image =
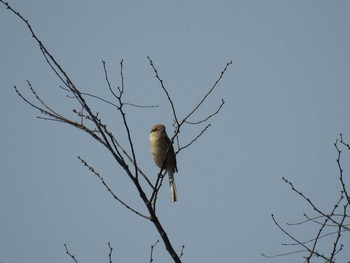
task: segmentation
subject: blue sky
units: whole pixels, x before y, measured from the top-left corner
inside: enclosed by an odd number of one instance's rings
[[[148,62],[147,55],[153,60],[177,108],[180,118],[192,109],[217,78],[228,60],[234,62],[200,114],[213,111],[223,98],[226,102],[220,114],[211,121],[212,126],[201,139],[178,156],[179,172],[176,176],[179,200],[176,204],[170,203],[168,189],[164,188],[160,195],[158,213],[177,252],[185,245],[184,262],[245,262],[301,262],[301,255],[271,260],[262,257],[260,253],[272,254],[290,251],[279,243],[289,241],[272,222],[270,215],[274,214],[281,223],[303,220],[303,213],[312,211],[282,180],[282,175],[292,181],[302,192],[306,193],[328,212],[340,194],[334,144],[340,133],[350,139],[349,111],[350,81],[350,3],[346,1],[75,1],[12,0],[11,5],[27,18],[41,39],[82,91],[93,93],[108,98],[101,60],[106,60],[113,85],[119,84],[119,62],[124,58],[125,96],[129,102],[147,105],[160,105],[155,109],[126,108],[140,165],[147,174],[155,176],[157,170],[148,152],[148,137],[152,124],[164,123],[171,135],[171,110]],[[0,138],[2,171],[0,178],[0,259],[1,263],[22,262],[71,262],[63,250],[65,242],[80,262],[108,262],[108,241],[114,248],[114,262],[147,262],[151,245],[159,238],[152,224],[134,215],[114,201],[95,177],[78,162],[78,154],[92,164],[124,199],[143,209],[132,186],[105,150],[85,134],[62,124],[36,119],[38,113],[21,101],[12,88],[15,84],[27,97],[31,95],[26,84],[28,78],[43,99],[59,111],[73,118],[72,108],[77,107],[58,87],[61,83],[49,69],[27,29],[14,15],[1,6],[0,11],[1,38],[0,61],[0,118],[3,124]],[[90,100],[95,110],[99,111],[110,127],[121,136],[119,115],[114,109]],[[154,250],[154,262],[171,262],[161,243]],[[190,140],[202,127],[187,126],[181,133],[183,142]],[[312,238],[316,233],[311,226],[290,229],[302,237]]]

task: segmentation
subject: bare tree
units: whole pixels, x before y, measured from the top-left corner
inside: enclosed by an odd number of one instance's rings
[[[30,90],[34,96],[34,101],[24,96],[16,86],[14,88],[18,95],[29,105],[39,111],[41,115],[37,118],[65,123],[83,131],[105,147],[108,152],[112,155],[117,165],[121,167],[125,174],[133,183],[135,191],[135,196],[141,199],[146,209],[147,213],[139,211],[117,194],[94,167],[81,157],[78,157],[82,164],[90,170],[101,182],[115,200],[136,215],[152,222],[159,234],[169,254],[174,262],[181,262],[184,246],[180,252],[176,252],[157,214],[157,202],[158,194],[163,182],[165,171],[161,168],[155,180],[150,179],[142,170],[137,161],[132,135],[126,114],[125,105],[145,108],[153,106],[145,106],[128,103],[124,100],[125,87],[123,73],[123,61],[120,62],[120,85],[115,89],[109,79],[106,63],[102,61],[107,88],[110,92],[114,101],[109,101],[97,95],[83,92],[75,83],[49,50],[37,36],[28,20],[4,1],[0,0],[3,5],[26,25],[50,68],[55,73],[62,83],[61,90],[68,93],[68,97],[75,100],[77,107],[73,110],[75,118],[70,118],[61,114],[47,102],[43,100],[29,81],[27,81]],[[210,126],[208,122],[211,118],[218,114],[224,104],[224,100],[218,103],[217,110],[208,114],[203,119],[193,120],[198,109],[203,106],[222,78],[232,61],[227,63],[217,79],[209,89],[199,100],[188,113],[181,117],[177,113],[176,107],[153,61],[147,57],[151,67],[171,108],[174,128],[174,134],[171,139],[172,143],[176,142],[176,155],[199,139]],[[99,113],[89,105],[86,99],[88,97],[96,99],[105,104],[109,105],[120,114],[122,120],[117,131],[112,131]],[[184,144],[180,143],[180,131],[184,125],[204,125],[197,135]],[[127,140],[127,145],[122,145],[116,134],[125,133]],[[65,243],[66,253],[77,263],[77,259],[69,251]],[[109,243],[109,262],[112,262],[112,248]],[[153,261],[153,249],[158,242],[151,247],[150,263]]]
[[[349,189],[346,186],[346,180],[349,180],[349,171],[346,178],[341,159],[343,151],[350,152],[350,145],[343,140],[342,134],[340,134],[340,139],[337,139],[334,144],[337,154],[336,162],[338,167],[339,197],[328,211],[325,211],[318,206],[315,201],[311,200],[308,196],[296,188],[290,181],[283,177],[283,181],[289,185],[293,191],[299,195],[302,199],[308,203],[312,210],[311,215],[304,213],[304,219],[296,223],[288,223],[287,226],[296,227],[304,226],[311,224],[316,227],[316,231],[309,239],[305,240],[301,239],[281,225],[272,214],[272,219],[275,225],[287,236],[291,239],[292,243],[283,243],[284,246],[298,249],[292,249],[288,252],[269,256],[262,254],[264,257],[273,258],[294,254],[301,253],[306,262],[314,262],[316,261],[334,263],[341,251],[349,251],[342,242],[344,235],[350,235],[350,216],[348,211],[350,203]],[[346,262],[350,263],[350,257]],[[327,251],[324,246],[328,247]],[[323,245],[320,244],[322,240]]]

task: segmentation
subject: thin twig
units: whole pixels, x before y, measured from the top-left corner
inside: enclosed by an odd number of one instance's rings
[[[197,121],[192,121],[186,120],[185,123],[196,125],[196,124],[200,124],[207,121],[211,118],[219,113],[221,109],[224,105],[225,102],[222,98],[222,101],[220,105],[217,110],[213,113],[209,115],[205,118],[201,120]]]
[[[108,255],[109,259],[109,263],[112,263],[112,253],[113,249],[109,241],[108,243],[109,251]]]
[[[220,81],[225,73],[227,69],[232,63],[232,61],[231,61],[227,63],[225,67],[222,71],[219,77],[215,82],[208,92],[204,95],[202,99],[194,108],[182,121],[180,124],[181,124],[187,121],[187,120],[193,113],[197,111],[197,110],[204,102],[207,98],[212,92]]]
[[[150,258],[150,259],[149,263],[152,263],[153,261],[153,252],[155,247],[159,242],[159,238],[152,246],[151,244]]]
[[[163,167],[161,167],[159,172],[157,176],[157,179],[155,184],[154,187],[153,191],[150,198],[149,199],[152,204],[154,211],[156,211],[156,205],[158,194],[163,182],[165,175],[166,172],[165,172]]]
[[[107,184],[98,172],[96,172],[94,168],[87,164],[88,163],[79,156],[78,157],[78,158],[85,167],[86,167],[94,174],[99,178],[101,182],[107,190],[113,197],[115,199],[128,209],[138,215],[146,219],[151,220],[151,218],[141,213],[135,209],[131,207],[119,198],[112,190]]]
[[[343,216],[341,221],[338,225],[338,230],[336,239],[333,245],[333,249],[331,253],[330,261],[333,261],[334,258],[337,253],[342,250],[343,246],[342,244],[339,249],[337,249],[338,243],[340,239],[342,230],[342,227],[346,217],[347,213],[347,208],[348,204],[347,204],[342,208],[344,209],[343,212],[344,216]]]
[[[340,224],[328,215],[323,212],[308,198],[301,192],[297,190],[291,182],[286,179],[287,178],[282,177],[282,178],[285,182],[291,186],[292,190],[302,197],[304,199],[311,205],[314,210],[318,212],[318,213],[326,218],[329,218],[330,221],[335,224],[337,225]],[[345,229],[350,231],[350,229],[347,227],[343,225],[343,226]]]
[[[306,259],[309,260],[314,256],[316,248],[318,242],[321,238],[321,234],[324,229],[327,225],[327,222],[333,217],[334,213],[338,207],[339,203],[342,201],[343,197],[342,194],[340,198],[338,201],[334,206],[328,218],[327,216],[324,221],[324,222],[319,229],[317,234],[314,240],[314,242],[309,255]],[[338,232],[338,235],[340,235],[340,232]]]
[[[68,249],[66,244],[64,244],[65,250],[66,250],[66,254],[67,254],[73,259],[75,263],[79,263],[78,262],[73,254],[70,253]]]
[[[314,252],[308,247],[293,236],[287,232],[284,228],[281,227],[274,217],[273,213],[271,216],[276,226],[284,233],[290,238],[300,245],[301,246],[307,251],[309,252],[313,252],[316,256],[321,257],[326,260],[328,259],[324,256],[325,255],[319,253],[315,251]]]
[[[121,60],[120,65],[121,84],[121,88],[118,87],[119,95],[116,94],[113,90],[111,86],[111,84],[109,80],[108,71],[106,65],[106,64],[103,60],[103,66],[105,78],[108,87],[113,96],[117,99],[119,104],[118,109],[121,115],[123,121],[124,127],[126,131],[130,149],[131,151],[132,158],[132,162],[134,165],[135,172],[135,176],[131,178],[133,181],[138,180],[138,168],[136,156],[131,136],[131,132],[126,118],[126,114],[123,109],[124,104],[122,100],[122,99],[124,92],[124,86],[123,65],[123,60]]]
[[[119,107],[115,104],[107,100],[95,95],[83,92],[80,93],[85,96],[94,98],[110,105],[117,108]],[[61,86],[59,86],[59,88],[64,89],[62,90],[69,92],[73,92],[69,89]],[[70,95],[69,98],[71,98]],[[73,98],[75,98],[74,96]]]
[[[284,253],[271,255],[267,255],[263,253],[261,253],[262,256],[270,259],[273,258],[286,256],[296,254],[303,253],[307,251],[306,249],[302,250],[294,251]]]
[[[338,166],[339,174],[339,179],[341,183],[342,189],[344,193],[349,204],[350,204],[350,197],[347,190],[344,180],[343,175],[343,169],[341,163],[341,151],[338,146],[338,140],[335,141],[334,145],[337,151],[338,155],[336,161]],[[341,138],[341,143],[346,146],[349,145],[343,142],[342,134],[340,134]]]
[[[177,124],[178,127],[179,125],[178,119],[177,117],[175,107],[173,102],[169,94],[169,93],[165,87],[163,81],[160,77],[158,73],[158,71],[155,67],[152,60],[151,60],[149,56],[147,56],[147,60],[148,59],[151,66],[156,75],[156,77],[160,83],[161,85],[161,87],[165,93],[169,102],[170,103],[173,115],[174,118]]]
[[[107,81],[107,85],[112,95],[117,99],[118,99],[118,97],[114,92],[112,88],[108,77],[106,65],[106,62],[102,60],[103,66],[105,77],[106,83]]]
[[[332,231],[334,232],[330,232],[326,234],[321,235],[318,237],[319,239],[323,238],[337,234],[338,234],[338,231]],[[282,243],[283,246],[298,246],[301,244],[297,243]],[[313,242],[317,239],[315,238],[313,238],[305,241],[301,241],[301,243],[306,244]],[[343,230],[340,232],[344,232],[347,230]]]
[[[182,246],[179,257],[180,259],[184,254],[184,250],[185,246],[183,244]]]
[[[343,136],[344,135],[340,134],[340,142],[349,149],[347,150],[350,150],[350,144],[349,143],[345,143],[343,140]]]
[[[287,225],[292,226],[301,225],[306,223],[311,222],[321,225],[324,223],[317,221],[317,219],[320,219],[325,218],[321,215],[313,217],[311,217],[307,216],[304,212],[303,216],[307,219],[299,222],[293,223],[286,223]],[[339,214],[335,214],[334,212],[333,217],[342,217],[345,215]],[[327,226],[332,227],[338,227],[338,225],[334,224],[327,224]],[[347,217],[349,217],[348,215]],[[346,226],[348,226],[347,224]]]
[[[181,147],[178,147],[180,148],[176,151],[176,155],[177,154],[182,150],[188,147],[194,143],[201,135],[202,137],[202,135],[211,125],[212,124],[208,124],[198,135],[187,144]]]

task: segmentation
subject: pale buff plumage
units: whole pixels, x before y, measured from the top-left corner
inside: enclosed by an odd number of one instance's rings
[[[150,144],[149,146],[152,157],[155,163],[159,168],[163,167],[167,171],[169,178],[170,191],[171,201],[173,202],[177,201],[176,185],[174,179],[174,174],[177,170],[176,158],[173,147],[169,138],[166,133],[165,126],[161,124],[153,125],[150,135]]]

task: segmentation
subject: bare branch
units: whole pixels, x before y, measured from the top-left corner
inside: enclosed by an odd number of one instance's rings
[[[182,246],[179,257],[180,259],[184,254],[184,250],[185,246],[183,244]]]
[[[102,60],[105,77],[106,82],[110,92],[117,100],[119,100],[119,96],[114,92],[110,82],[109,80],[108,73],[106,65],[106,62]],[[133,103],[123,102],[124,107],[126,105],[127,105],[140,108],[152,108],[159,107],[159,105],[141,105]],[[122,94],[124,91],[124,85],[123,66],[123,60],[121,60],[120,65],[121,69],[120,73],[121,77],[122,86],[121,90],[118,86],[117,90]],[[94,97],[110,104],[118,108],[120,107],[115,104],[110,102],[109,102],[94,95],[83,93],[82,94]]]
[[[187,144],[181,147],[178,147],[180,148],[176,151],[176,155],[177,154],[182,150],[188,147],[196,141],[211,125],[212,124],[208,124],[198,135]]]
[[[66,244],[64,244],[65,250],[66,250],[66,254],[67,254],[72,258],[70,259],[74,260],[75,263],[79,263],[78,262],[73,254],[70,253],[68,249]]]
[[[102,60],[103,66],[105,77],[105,79],[107,83],[107,85],[112,95],[118,100],[119,98],[114,92],[111,86],[109,79],[107,70],[106,66],[106,62]],[[122,66],[122,62],[121,60],[121,64]]]
[[[98,136],[95,131],[92,130],[85,126],[78,123],[53,112],[50,108],[46,109],[40,107],[31,102],[22,95],[16,87],[15,85],[14,88],[17,94],[28,104],[32,107],[38,110],[43,114],[50,116],[52,118],[44,118],[42,119],[53,120],[63,122],[73,126],[86,132],[92,136],[95,139],[107,147],[107,146],[103,140],[103,139]],[[30,88],[32,92],[39,101],[41,101],[40,97],[37,94],[34,90],[32,86],[30,85]],[[46,106],[46,104],[43,105]],[[30,84],[29,82],[27,83]]]
[[[164,179],[165,175],[164,168],[162,167],[159,172],[157,176],[157,179],[152,193],[150,199],[149,199],[152,204],[154,210],[156,210],[156,205],[158,193],[162,185],[162,183]]]
[[[315,254],[316,246],[318,242],[321,238],[322,236],[321,234],[324,229],[327,225],[327,222],[333,217],[334,213],[342,199],[343,199],[342,195],[339,200],[334,207],[329,216],[324,219],[324,222],[319,229],[319,230],[314,240],[313,246],[309,255],[309,256],[305,259],[310,260],[313,255]]]
[[[344,217],[343,215],[341,222],[338,225],[338,230],[335,242],[334,241],[333,249],[331,253],[330,261],[336,260],[334,258],[337,253],[342,250],[343,246],[342,244],[338,250],[337,246],[338,248],[338,243],[340,239],[343,226],[347,213],[347,208],[348,204],[347,204],[342,208],[344,209],[343,213]]]
[[[286,256],[295,254],[302,253],[306,252],[308,250],[303,249],[305,250],[301,250],[289,252],[278,254],[271,255],[267,255],[263,253],[261,253],[262,256],[270,259],[273,258]]]
[[[109,259],[109,263],[112,263],[112,253],[113,249],[109,241],[108,243],[109,251],[108,255]]]
[[[154,71],[156,75],[156,77],[159,81],[163,90],[164,91],[171,106],[172,111],[173,115],[174,118],[177,124],[178,127],[179,125],[178,119],[177,117],[174,104],[169,94],[169,93],[165,87],[163,81],[158,74],[158,72],[149,56],[147,56],[148,61],[149,59],[150,64]]]
[[[231,61],[227,63],[225,67],[222,71],[219,77],[215,82],[208,92],[206,93],[202,99],[186,117],[182,120],[181,124],[187,121],[187,120],[193,113],[197,111],[197,110],[204,102],[207,98],[212,92],[220,81],[225,73],[227,69],[232,63],[232,61]],[[220,106],[219,110],[221,108]]]
[[[153,251],[155,247],[159,242],[159,240],[158,240],[155,242],[156,243],[151,246],[150,259],[149,263],[152,263],[153,261]]]
[[[122,100],[122,97],[124,93],[124,85],[123,66],[123,59],[120,63],[121,68],[120,72],[121,78],[121,88],[118,88],[119,94],[118,96],[113,90],[110,83],[108,75],[108,72],[104,60],[103,63],[105,77],[109,90],[118,101],[119,104],[118,109],[122,117],[125,130],[126,130],[127,135],[132,157],[132,161],[134,165],[135,171],[135,175],[134,179],[138,180],[138,171],[137,167],[138,167],[134,148],[128,123],[126,118],[126,114],[123,109],[124,104]]]
[[[334,145],[337,151],[338,155],[336,161],[338,166],[339,172],[339,179],[342,186],[342,189],[345,195],[349,205],[350,203],[350,197],[347,191],[343,176],[343,169],[341,163],[341,151],[338,146],[338,140],[335,141]],[[344,143],[343,140],[342,134],[340,134],[341,140],[340,142],[344,145],[348,147],[348,144]],[[349,149],[350,151],[350,148],[348,148]]]
[[[217,115],[223,106],[225,102],[222,98],[222,101],[220,105],[216,111],[205,118],[201,120],[197,121],[192,121],[186,120],[185,123],[192,124],[199,124],[207,121],[214,116]]]
[[[345,143],[343,140],[343,137],[341,133],[340,135],[340,141],[343,145],[347,147],[348,150],[350,150],[350,144],[349,143]]]
[[[118,108],[119,107],[115,104],[107,100],[95,95],[83,92],[80,93],[85,96],[94,98],[101,101],[114,107]],[[59,88],[63,89],[63,90],[68,92],[72,92],[71,90],[66,88],[62,86],[59,86]],[[71,97],[67,95],[69,98],[73,98]],[[74,99],[76,98],[74,97],[73,97]]]
[[[312,207],[312,208],[324,217],[327,218],[329,218],[330,221],[335,224],[338,225],[339,223],[333,219],[330,215],[328,215],[323,212],[308,198],[301,192],[296,189],[292,183],[283,177],[282,178],[285,182],[291,186],[292,190],[298,194],[306,200]],[[350,231],[350,229],[347,227],[343,225],[343,226],[345,229]]]
[[[292,226],[300,225],[304,224],[308,222],[312,222],[320,225],[324,224],[323,223],[316,220],[321,219],[325,218],[321,215],[312,217],[307,216],[304,212],[303,216],[307,219],[299,222],[293,223],[287,223],[287,225]],[[334,212],[333,217],[342,217],[345,215],[339,214],[335,214]],[[327,224],[327,226],[332,227],[338,227],[338,225],[334,224]],[[348,217],[350,216],[345,216]],[[347,224],[346,226],[348,226]]]
[[[99,178],[101,182],[107,190],[113,197],[115,199],[124,206],[131,211],[140,216],[146,219],[151,220],[151,218],[139,212],[127,204],[118,197],[105,182],[103,177],[101,177],[99,173],[95,171],[95,169],[89,165],[88,165],[86,161],[84,160],[79,156],[78,157],[78,158],[84,166],[88,168],[89,170],[90,171]]]
[[[305,251],[307,251],[313,254],[326,260],[328,259],[324,256],[325,255],[319,253],[315,251],[313,251],[302,242],[297,239],[286,231],[285,229],[281,227],[274,217],[273,213],[271,216],[276,226],[284,233],[290,238],[305,249]]]
[[[317,238],[320,239],[334,235],[338,234],[338,231],[332,231],[334,232],[330,232],[319,236],[320,237],[309,239],[310,240],[302,241],[301,243],[305,244],[305,245],[316,241]],[[282,243],[283,246],[299,246],[299,243]],[[347,230],[343,230],[340,232],[344,232]]]

